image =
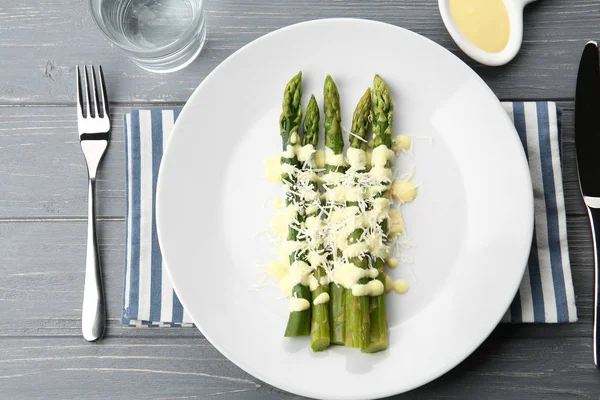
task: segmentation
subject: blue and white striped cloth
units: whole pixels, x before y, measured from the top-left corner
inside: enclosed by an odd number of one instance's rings
[[[526,270],[518,292],[503,320],[507,322],[573,322],[577,320],[577,316],[568,249],[566,219],[561,162],[561,112],[554,102],[515,102],[503,104],[514,123],[528,157],[534,193],[534,215],[535,225],[531,251]]]
[[[572,322],[577,320],[567,243],[566,219],[563,193],[560,151],[560,112],[553,102],[516,102],[503,104],[513,120],[528,155],[534,190],[535,212],[535,231],[531,254],[524,277],[516,297],[504,318],[503,322]],[[163,149],[180,110],[136,110],[125,116],[126,193],[127,199],[126,224],[126,254],[122,322],[134,326],[191,326],[191,321],[174,292],[168,276],[162,266],[162,259],[158,243],[154,214],[156,183]]]
[[[172,127],[179,114],[179,110],[136,110],[124,116],[124,126],[126,194],[126,241],[124,294],[123,299],[122,322],[134,326],[191,326],[191,320],[183,308],[173,289],[167,273],[162,264],[162,257],[158,242],[155,216],[155,206],[156,186],[161,158]]]

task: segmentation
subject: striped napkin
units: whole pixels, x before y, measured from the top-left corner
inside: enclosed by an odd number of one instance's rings
[[[533,182],[535,209],[535,229],[531,252],[526,270],[518,292],[502,322],[575,322],[577,318],[567,242],[566,219],[561,170],[560,111],[554,102],[515,102],[502,104],[514,122],[528,157]],[[191,320],[176,296],[162,263],[162,259],[158,243],[154,211],[157,176],[163,149],[180,110],[135,110],[125,116],[126,194],[127,199],[126,222],[126,251],[122,322],[132,326],[191,326]]]

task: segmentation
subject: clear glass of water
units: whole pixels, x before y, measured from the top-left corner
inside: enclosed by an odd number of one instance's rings
[[[165,73],[179,70],[190,64],[200,52],[206,39],[206,27],[203,0],[90,0],[92,15],[98,26],[108,39],[126,52],[129,57],[140,67],[152,72]]]

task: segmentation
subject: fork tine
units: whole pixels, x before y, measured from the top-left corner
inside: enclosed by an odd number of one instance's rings
[[[89,83],[87,66],[85,64],[84,67],[85,86],[86,98],[86,104],[87,116],[90,117],[94,117],[94,115],[92,115],[91,108],[91,98],[89,88]]]
[[[100,97],[102,97],[102,105],[103,115],[104,117],[108,117],[108,105],[107,94],[106,92],[104,79],[103,72],[101,65],[98,65],[99,76],[100,90]]]
[[[94,113],[95,117],[100,117],[100,116],[98,112],[98,95],[96,87],[96,75],[95,70],[93,65],[91,66],[92,84],[92,98]]]
[[[77,105],[77,109],[78,115],[82,118],[86,117],[87,116],[83,114],[82,101],[82,94],[81,79],[79,66],[76,66],[77,91],[77,100],[76,98]]]

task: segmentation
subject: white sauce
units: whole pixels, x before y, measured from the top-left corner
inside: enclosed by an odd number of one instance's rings
[[[298,312],[306,310],[310,308],[310,304],[308,300],[301,298],[291,298],[290,301],[289,308],[290,312]]]
[[[299,137],[296,131],[291,134],[290,141],[293,144],[297,144],[299,141]]]
[[[298,260],[292,263],[289,268],[288,273],[286,278],[288,278],[293,286],[297,284],[301,284],[307,287],[308,283],[308,278],[312,272],[312,268],[306,263],[302,261]]]
[[[392,144],[392,148],[395,153],[397,153],[401,151],[406,151],[410,149],[412,142],[410,137],[405,135],[398,135],[394,140]]]
[[[327,147],[325,149],[325,163],[326,165],[337,166],[344,166],[345,164],[344,155],[342,154],[335,154],[331,148]]]
[[[367,242],[370,250],[370,253],[376,257],[379,258],[385,259],[389,257],[389,248],[384,242],[381,232],[370,232],[362,239]]]
[[[322,183],[323,183],[330,186],[340,185],[345,178],[345,174],[340,172],[330,172],[325,174],[320,178]]]
[[[381,145],[376,148],[373,151],[371,162],[372,167],[386,167],[388,162],[391,164],[395,157],[395,153],[384,145]]]
[[[309,163],[315,160],[314,159],[313,155],[317,152],[312,144],[308,144],[304,146],[303,146],[298,149],[297,156],[298,160],[303,163]]]
[[[327,292],[323,292],[316,297],[313,302],[314,305],[317,305],[326,303],[330,301],[330,297],[328,293]]]
[[[315,276],[314,275],[310,275],[308,279],[308,285],[311,292],[315,291],[319,287],[319,283]]]
[[[281,153],[281,157],[289,159],[293,158],[296,156],[297,150],[299,146],[295,145],[288,145],[290,144],[286,145],[286,150]]]
[[[385,293],[387,293],[392,292],[390,291],[394,289],[394,282],[390,276],[388,275],[386,275],[385,284]]]
[[[336,203],[342,203],[346,202],[346,196],[348,189],[344,187],[340,186],[336,186],[331,188],[330,188],[325,192],[324,197],[326,201],[328,201]]]
[[[265,170],[264,174],[266,179],[271,182],[275,183],[280,184],[282,183],[281,174],[281,157],[278,155],[271,157],[263,162]]]
[[[358,206],[351,206],[340,209],[333,210],[330,214],[329,219],[330,221],[335,223],[344,221],[349,218],[355,215],[359,214],[360,210],[359,210]]]
[[[369,295],[370,296],[378,296],[384,293],[384,285],[378,280],[372,280],[365,284],[358,284],[352,287],[352,294],[357,297]]]
[[[272,232],[280,239],[284,240],[288,237],[289,231],[288,226],[293,223],[297,216],[298,210],[296,206],[291,204],[285,208],[277,211],[274,215],[270,225]]]
[[[394,282],[394,290],[399,294],[404,294],[408,292],[409,288],[409,286],[407,282],[401,279]]]
[[[319,210],[319,206],[315,205],[311,205],[306,208],[306,214],[309,215],[317,213]]]
[[[276,199],[272,201],[273,208],[278,209],[282,209],[286,207],[285,204],[285,202],[281,199]]]
[[[361,188],[357,186],[354,186],[346,188],[344,195],[345,199],[343,199],[347,202],[359,202],[363,200],[364,198]]]
[[[374,179],[379,182],[391,182],[392,178],[392,170],[389,168],[381,167],[377,166],[372,168],[369,172]]]
[[[347,150],[347,157],[349,166],[351,171],[361,171],[366,169],[367,161],[367,156],[365,151],[361,149],[353,148],[352,147]]]
[[[293,287],[299,284],[306,286],[308,286],[308,279],[311,274],[312,270],[309,265],[302,261],[295,261],[289,266],[287,274],[281,278],[280,283],[280,288],[285,296],[291,297]]]
[[[352,215],[345,220],[345,224],[342,229],[344,234],[348,236],[358,229],[366,228],[367,224],[367,221],[364,215]]]
[[[368,243],[361,241],[362,242],[355,243],[346,247],[343,251],[343,256],[347,258],[351,258],[360,256],[368,252],[369,248]]]
[[[391,194],[393,198],[402,203],[407,203],[412,201],[416,198],[417,194],[417,186],[413,182],[406,180],[397,180],[392,184],[391,189]]]
[[[287,257],[295,251],[304,249],[308,246],[306,242],[294,241],[290,241],[286,240],[281,243],[280,248],[279,254],[281,259],[282,258]]]
[[[267,273],[272,277],[278,280],[282,279],[288,272],[289,267],[288,263],[282,260],[277,260],[268,264],[267,269]]]
[[[307,259],[310,264],[313,268],[316,268],[325,264],[327,260],[327,256],[324,254],[320,254],[316,251],[311,250],[308,254]],[[319,246],[315,246],[313,247],[317,247]]]
[[[351,263],[338,262],[334,263],[333,274],[333,278],[334,282],[348,289],[352,289],[361,278],[376,278],[379,272],[373,268],[363,269],[358,267]]]
[[[390,184],[383,184],[381,185],[376,185],[372,186],[367,189],[367,196],[370,197],[374,197],[380,194],[380,193],[384,193],[388,191],[390,188]]]
[[[388,235],[391,237],[395,237],[404,232],[405,228],[405,224],[402,215],[399,211],[395,210],[390,210],[389,214],[388,231]]]

